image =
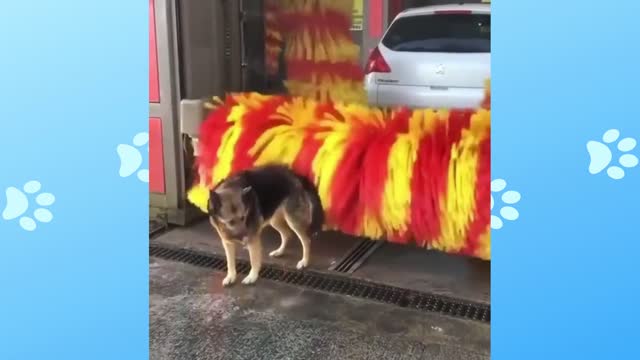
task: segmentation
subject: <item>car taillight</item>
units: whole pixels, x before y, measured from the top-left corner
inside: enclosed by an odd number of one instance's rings
[[[387,73],[391,72],[391,70],[378,48],[377,46],[371,53],[368,59],[367,63],[365,67],[365,75],[371,73]]]

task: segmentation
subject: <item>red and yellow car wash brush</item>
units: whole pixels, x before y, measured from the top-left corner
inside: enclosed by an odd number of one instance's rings
[[[356,104],[317,100],[294,96],[267,96],[256,93],[231,94],[223,101],[218,99],[200,129],[198,167],[199,181],[188,193],[189,200],[205,212],[210,189],[231,173],[262,164],[275,163],[285,164],[314,182],[317,187],[326,213],[327,227],[353,235],[407,244],[414,243],[419,246],[486,259],[490,259],[490,109],[482,108],[475,110],[383,109]]]

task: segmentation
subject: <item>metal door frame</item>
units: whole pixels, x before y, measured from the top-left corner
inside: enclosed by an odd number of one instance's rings
[[[160,95],[160,103],[149,103],[149,116],[161,118],[165,190],[164,194],[150,193],[150,216],[166,213],[166,220],[173,224],[184,225],[203,215],[189,204],[186,198],[188,175],[185,170],[186,156],[192,156],[189,150],[192,141],[183,139],[183,134],[191,135],[202,120],[203,113],[202,104],[203,100],[213,95],[222,95],[227,91],[237,91],[242,89],[241,57],[239,40],[240,13],[239,0],[155,0],[156,38]],[[207,21],[213,26],[212,31],[203,33],[197,26],[206,26]],[[205,50],[208,64],[200,63]],[[185,117],[192,118],[197,115],[197,123],[191,119],[185,124]],[[221,30],[219,23],[225,24]],[[202,42],[209,44],[203,47]],[[208,76],[200,76],[205,72]],[[183,100],[183,96],[190,98]]]
[[[165,193],[150,193],[150,207],[155,208],[166,209],[168,221],[174,223],[184,223],[184,210],[185,192],[183,163],[179,127],[177,109],[180,97],[177,44],[176,31],[176,9],[174,0],[154,0],[154,11],[156,22],[156,45],[160,99],[160,103],[149,103],[149,116],[161,118],[162,133]]]

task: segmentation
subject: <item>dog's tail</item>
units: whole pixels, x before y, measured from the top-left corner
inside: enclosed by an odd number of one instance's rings
[[[310,201],[312,209],[311,220],[310,224],[309,229],[310,234],[314,236],[322,230],[325,220],[325,215],[321,200],[319,196],[318,191],[314,184],[306,177],[298,175],[297,176],[302,185],[303,190]]]

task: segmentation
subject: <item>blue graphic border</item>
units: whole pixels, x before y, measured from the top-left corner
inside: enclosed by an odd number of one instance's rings
[[[39,180],[43,191],[53,193],[57,199],[50,207],[54,220],[40,225],[32,232],[23,231],[17,220],[0,220],[0,344],[0,359],[146,359],[148,354],[148,185],[133,177],[121,178],[118,174],[120,163],[116,149],[118,144],[131,144],[135,134],[148,131],[148,4],[143,1],[12,1],[3,3],[0,13],[0,149],[0,212],[6,205],[5,188],[13,186],[19,189],[28,181]]]
[[[637,255],[640,249],[640,232],[637,225],[639,197],[640,167],[628,169],[624,178],[614,181],[604,172],[593,175],[588,172],[590,160],[586,145],[588,141],[600,141],[607,130],[618,129],[623,137],[640,138],[640,125],[633,106],[638,102],[634,85],[640,78],[638,70],[637,12],[640,8],[635,1],[619,1],[611,4],[570,1],[525,1],[493,1],[492,96],[492,177],[505,179],[511,189],[519,191],[523,195],[518,204],[519,218],[492,233],[492,359],[610,359],[632,358],[638,315],[633,309],[639,302],[640,283],[637,279]],[[637,147],[632,151],[637,157],[640,153]],[[614,150],[614,163],[620,153]]]

